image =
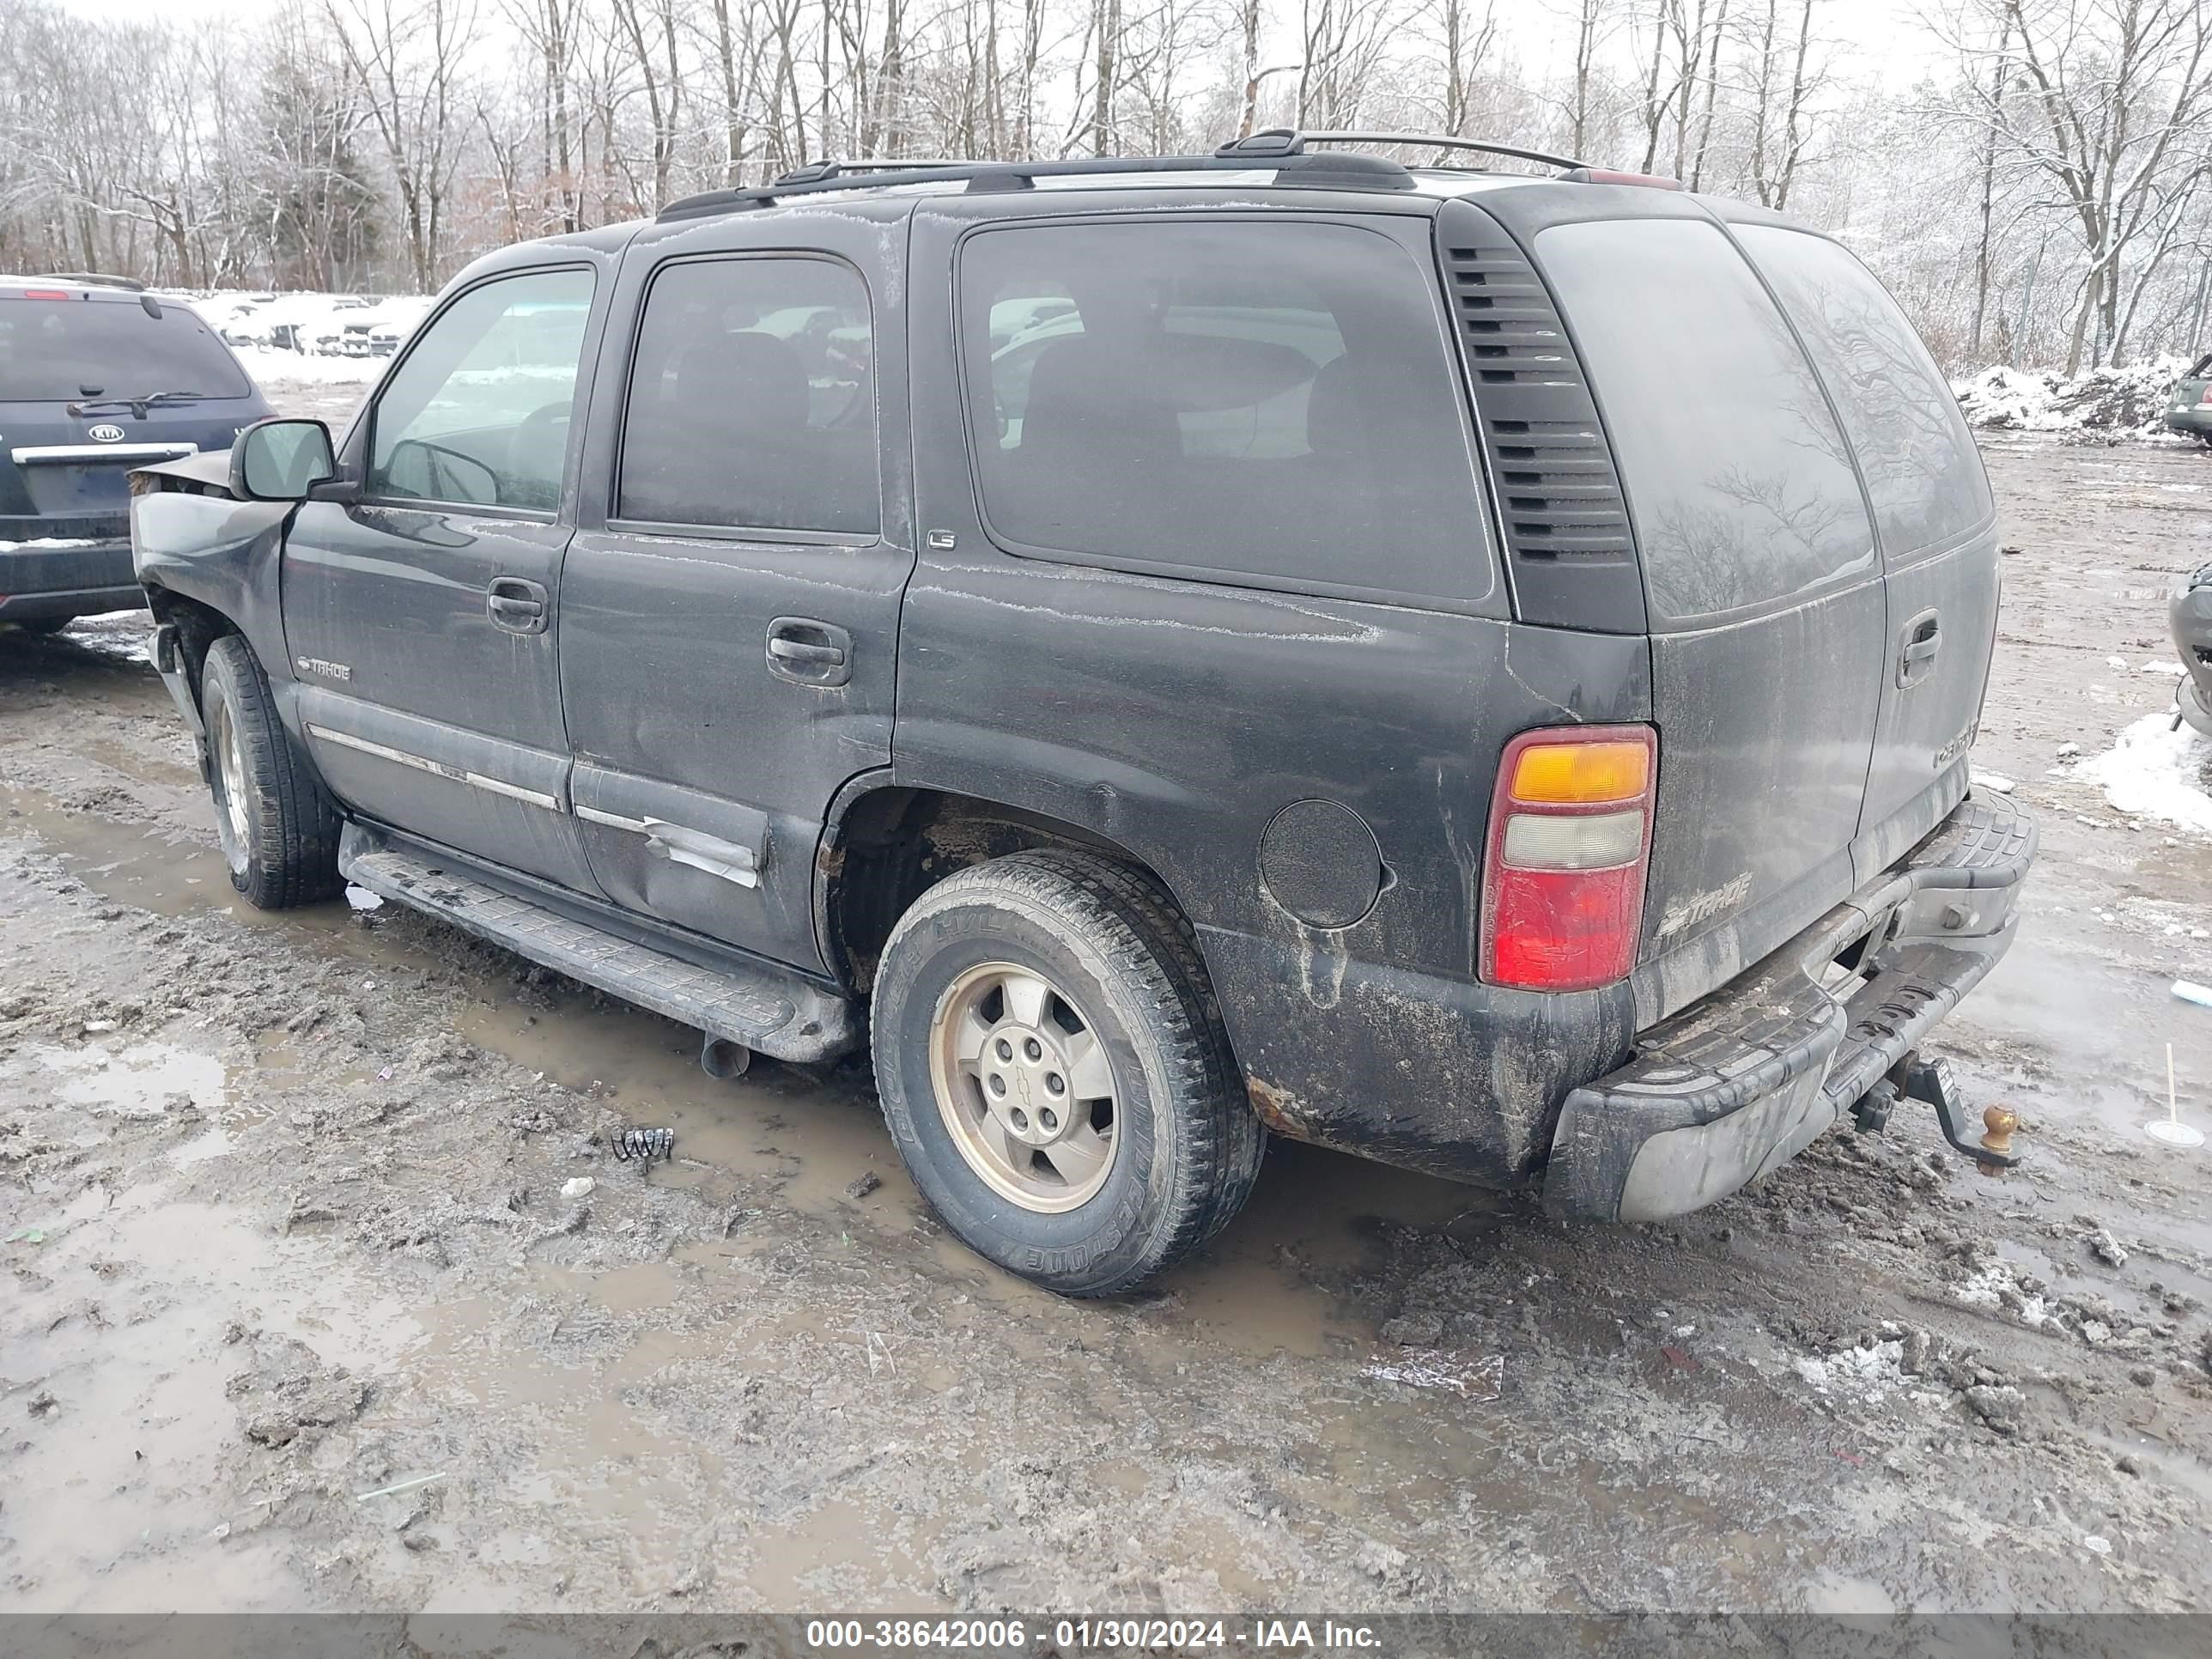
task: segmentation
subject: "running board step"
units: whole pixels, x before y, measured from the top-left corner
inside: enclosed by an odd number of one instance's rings
[[[848,1051],[859,1041],[854,1005],[799,978],[763,965],[754,971],[709,969],[635,943],[466,876],[430,857],[380,846],[349,826],[339,862],[346,879],[385,898],[431,915],[562,975],[742,1047],[790,1061],[819,1061]]]

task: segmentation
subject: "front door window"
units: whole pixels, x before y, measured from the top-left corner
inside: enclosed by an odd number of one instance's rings
[[[374,413],[366,494],[371,497],[550,512],[557,508],[563,483],[579,365],[592,291],[592,276],[585,270],[532,272],[486,283],[463,295],[433,321],[385,386]]]

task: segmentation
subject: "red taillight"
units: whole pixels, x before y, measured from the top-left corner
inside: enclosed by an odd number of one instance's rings
[[[2212,404],[2212,385],[2208,385],[2200,398],[2200,403],[2205,404]]]
[[[1618,981],[1632,969],[1638,945],[1651,830],[1657,738],[1647,726],[1544,728],[1515,737],[1501,757],[1490,821],[1480,941],[1480,975],[1488,982],[1541,991],[1583,990]]]
[[[69,300],[72,295],[66,290],[27,289],[21,291],[21,297],[32,300]]]

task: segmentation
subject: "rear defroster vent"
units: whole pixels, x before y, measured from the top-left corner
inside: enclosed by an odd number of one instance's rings
[[[1451,201],[1440,209],[1437,222],[1439,251],[1473,380],[1477,416],[1497,495],[1520,615],[1524,621],[1603,631],[1640,632],[1646,627],[1641,583],[1623,494],[1588,385],[1549,292],[1517,244],[1490,215],[1467,201]]]

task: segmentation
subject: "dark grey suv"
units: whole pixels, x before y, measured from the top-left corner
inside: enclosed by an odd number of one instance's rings
[[[231,351],[197,314],[174,300],[158,299],[121,278],[76,276],[0,278],[0,620],[40,632],[57,630],[77,615],[138,607],[143,600],[131,569],[126,479],[131,468],[210,450],[227,453],[239,433],[272,413]]]
[[[654,221],[506,249],[457,279],[340,443],[312,422],[264,425],[233,452],[142,474],[133,526],[164,674],[204,744],[234,880],[261,905],[325,898],[343,877],[704,1030],[709,1069],[872,1048],[890,1130],[922,1192],[976,1250],[1060,1291],[1129,1288],[1207,1238],[1244,1202],[1270,1131],[1482,1184],[1537,1183],[1559,1214],[1645,1220],[1704,1206],[1771,1170],[1845,1116],[1873,1128],[1903,1095],[1929,1100],[1964,1151],[1957,1097],[1915,1044],[2005,951],[2034,834],[2008,800],[1970,796],[1968,765],[1998,613],[1994,508],[1977,453],[1941,379],[1894,303],[1847,252],[1771,213],[1569,165],[1553,178],[1421,168],[1273,132],[1210,156],[804,174],[677,204]]]

